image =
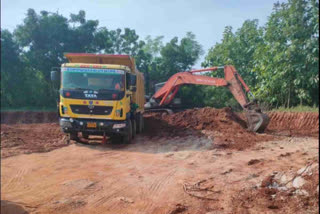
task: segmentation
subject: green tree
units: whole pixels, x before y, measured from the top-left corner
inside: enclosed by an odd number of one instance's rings
[[[194,34],[189,32],[180,41],[176,36],[167,43],[163,44],[163,36],[152,38],[148,36],[142,41],[133,29],[109,29],[105,27],[99,27],[98,20],[87,20],[85,11],[81,10],[76,14],[72,14],[67,18],[58,13],[43,11],[37,14],[33,9],[29,9],[22,24],[17,27],[12,34],[8,31],[2,29],[1,46],[1,101],[3,107],[32,106],[55,106],[55,100],[49,79],[51,67],[58,67],[65,62],[63,52],[86,52],[112,54],[128,54],[135,57],[137,68],[145,74],[147,93],[152,93],[153,84],[165,81],[175,73],[191,69],[203,52],[201,45],[197,42]],[[241,27],[234,32],[229,25],[225,28],[221,42],[215,44],[209,51],[202,66],[206,67],[218,65],[234,65],[257,98],[272,107],[284,106],[291,107],[299,104],[310,105],[319,105],[319,17],[319,0],[288,0],[287,3],[276,4],[265,26],[259,27],[258,20],[246,20]],[[235,108],[241,108],[227,89],[218,87],[194,86],[183,86],[179,93],[187,106],[208,106],[221,107],[229,105]],[[223,72],[217,71],[206,75],[218,77],[224,77]]]
[[[267,24],[262,28],[258,26],[258,20],[247,20],[234,34],[231,27],[226,27],[224,32],[222,41],[211,48],[202,65],[206,67],[214,65],[223,65],[230,64],[234,65],[245,81],[260,100],[270,107],[285,106],[290,107],[298,104],[319,105],[319,77],[318,73],[319,65],[319,12],[318,7],[320,3],[316,0],[289,0],[288,3],[278,3],[274,5],[273,11],[269,18]],[[219,89],[211,88],[206,88],[209,99],[207,104],[213,105],[210,100],[215,100],[224,97],[225,104],[230,101],[230,96],[225,94],[221,95]],[[221,77],[224,73],[214,72],[212,75]]]
[[[94,51],[93,41],[95,32],[99,21],[85,20],[85,11],[80,11],[79,14],[71,14],[70,20],[57,13],[50,13],[46,11],[42,11],[38,15],[33,9],[29,9],[23,23],[16,28],[14,32],[14,37],[22,50],[21,57],[25,65],[25,69],[24,74],[28,73],[36,78],[35,81],[28,83],[31,85],[38,85],[38,88],[33,89],[33,98],[29,98],[39,105],[49,105],[54,106],[55,95],[49,80],[51,68],[60,66],[65,60],[63,56],[64,52],[89,52]],[[74,24],[71,27],[69,23]]]
[[[41,89],[46,87],[46,83],[43,78],[42,73],[38,71],[31,68],[21,55],[21,51],[13,38],[13,35],[9,31],[5,30],[1,30],[1,103],[2,107],[10,107],[14,108],[26,106],[44,106],[48,103],[43,103],[39,98],[47,96]]]
[[[265,32],[264,43],[257,50],[255,55],[256,63],[256,71],[258,75],[259,86],[256,91],[258,96],[269,103],[273,106],[284,106],[288,107],[298,105],[296,104],[318,105],[319,101],[318,97],[319,93],[319,77],[318,73],[319,65],[319,36],[318,32],[319,28],[318,22],[319,16],[318,5],[318,1],[310,0],[289,0],[288,3],[275,4],[273,13],[271,15],[265,28]]]
[[[195,39],[195,35],[191,32],[188,32],[185,37],[181,39],[180,44],[178,44],[178,37],[175,37],[161,49],[160,53],[161,55],[161,63],[159,67],[161,74],[161,80],[164,81],[166,80],[175,73],[191,69],[191,67],[195,64],[197,60],[203,52],[202,47]]]
[[[190,70],[199,58],[203,51],[202,46],[196,41],[195,36],[192,32],[187,32],[186,36],[181,39],[179,44],[176,36],[160,50],[161,58],[158,59],[159,64],[154,66],[156,71],[158,75],[157,82],[165,81],[173,75],[178,72]],[[192,107],[198,105],[203,105],[203,100],[198,95],[202,93],[200,87],[192,85],[180,88],[179,95],[181,98],[184,105]]]
[[[232,31],[232,27],[228,26],[224,29],[223,36],[221,43],[217,43],[214,47],[210,49],[207,56],[202,64],[204,67],[224,65],[234,65],[244,80],[251,88],[255,88],[257,75],[254,71],[254,59],[253,57],[256,49],[263,41],[263,33],[262,29],[258,27],[258,20],[246,20],[243,24],[234,34]],[[230,106],[236,109],[241,109],[240,105],[235,100],[231,93],[226,89],[211,87],[206,87],[205,92],[206,99],[205,100],[206,105],[215,106],[215,107]],[[224,73],[221,71],[215,71],[208,75],[218,77],[224,77]]]
[[[21,71],[22,63],[19,57],[20,50],[19,50],[18,46],[13,39],[12,35],[9,31],[5,30],[1,30],[1,105],[4,107],[11,107],[17,104],[15,102],[22,104],[25,101],[23,100],[24,96],[19,95],[19,91],[21,92],[21,86],[23,86],[23,76]],[[19,87],[19,90],[12,90],[11,89]]]

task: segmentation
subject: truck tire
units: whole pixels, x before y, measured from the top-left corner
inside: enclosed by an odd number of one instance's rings
[[[128,133],[126,135],[122,136],[122,143],[127,144],[131,143],[132,139],[132,130],[133,132],[132,128],[132,124],[130,118],[128,121]]]
[[[132,138],[134,139],[136,135],[137,131],[137,126],[136,119],[132,119],[134,120],[131,120],[132,124]]]
[[[82,132],[82,136],[84,139],[88,139],[89,137],[88,133]]]
[[[138,114],[137,121],[137,133],[142,133],[144,128],[144,119],[142,115],[143,114]]]
[[[73,133],[69,133],[69,139],[71,140],[78,141],[79,137],[78,139],[78,133],[76,132],[71,132]]]

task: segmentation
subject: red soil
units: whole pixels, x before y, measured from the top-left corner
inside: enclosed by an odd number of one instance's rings
[[[319,135],[319,113],[313,112],[301,112],[297,113],[289,112],[271,112],[268,114],[270,118],[270,125],[269,123],[267,132],[276,133],[276,132],[280,133],[284,133],[287,134],[291,136],[307,136],[318,137]]]

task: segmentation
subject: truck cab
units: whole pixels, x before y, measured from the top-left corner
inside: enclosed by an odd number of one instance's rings
[[[60,126],[63,132],[67,133],[71,140],[78,140],[80,132],[83,138],[87,138],[91,135],[97,135],[108,136],[128,144],[134,137],[136,133],[142,132],[143,128],[143,124],[144,98],[145,94],[144,89],[144,79],[143,74],[136,69],[134,59],[127,55],[86,54],[78,53],[69,53],[65,55],[69,62],[61,65],[60,72],[52,71],[52,80],[58,82],[59,88],[59,101],[58,105],[59,111],[59,120]]]

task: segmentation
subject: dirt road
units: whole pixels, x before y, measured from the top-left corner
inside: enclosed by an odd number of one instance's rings
[[[51,128],[52,137],[42,137],[46,142],[35,144],[48,145],[41,147],[53,151],[42,153],[21,154],[28,146],[17,145],[9,148],[15,152],[7,153],[8,149],[2,143],[2,154],[8,154],[1,162],[1,205],[3,213],[166,213],[174,214],[181,213],[211,213],[317,213],[319,209],[317,203],[319,195],[318,165],[319,161],[317,132],[314,127],[318,126],[315,122],[318,116],[290,116],[291,121],[300,121],[304,126],[296,124],[286,128],[278,120],[282,121],[279,115],[274,115],[267,134],[255,134],[247,133],[240,123],[230,119],[230,114],[226,110],[215,113],[214,126],[200,118],[194,118],[185,124],[186,119],[179,122],[179,118],[191,118],[194,114],[187,111],[171,117],[164,115],[150,115],[146,117],[147,128],[146,133],[137,137],[131,145],[118,145],[114,144],[94,145],[72,144],[68,146],[64,145],[59,132],[55,133],[58,124],[36,124],[2,125],[1,139],[11,143],[18,132],[32,126],[27,137],[20,135],[24,145],[31,145],[34,127]],[[207,116],[218,111],[207,109],[193,110],[204,111]],[[49,138],[57,144],[56,148],[50,147]],[[313,123],[303,122],[303,118],[314,119]],[[31,152],[45,152],[41,150],[27,150]],[[309,123],[307,131],[302,130],[305,126]],[[154,132],[157,127],[158,132]]]

